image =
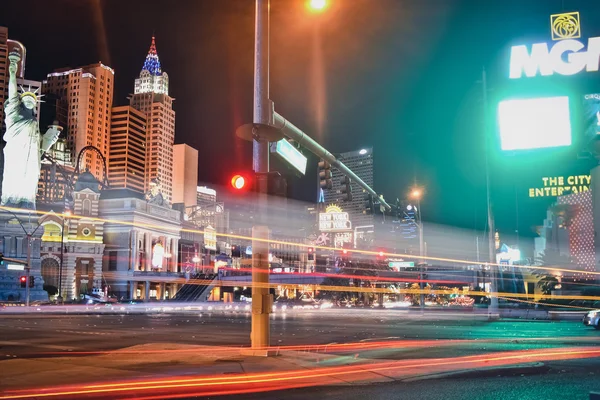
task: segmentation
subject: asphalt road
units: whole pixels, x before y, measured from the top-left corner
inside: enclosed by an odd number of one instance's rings
[[[335,386],[317,387],[280,391],[244,394],[244,400],[302,400],[306,399],[349,400],[379,399],[384,400],[413,400],[417,399],[438,400],[466,399],[495,400],[588,400],[592,391],[600,393],[600,363],[597,359],[583,360],[557,361],[545,363],[547,368],[542,371],[535,370],[530,373],[523,371],[514,373],[509,370],[484,373],[473,372],[440,379],[431,379],[412,382],[401,382],[385,383],[357,386]],[[240,398],[233,396],[211,397],[206,399],[232,400]]]
[[[574,321],[509,321],[505,320],[489,322],[482,318],[452,314],[412,316],[399,312],[366,310],[328,311],[275,314],[271,322],[271,345],[306,345],[353,342],[364,340],[401,339],[470,339],[474,340],[501,339],[507,342],[496,345],[484,344],[478,345],[476,350],[501,350],[519,349],[550,345],[555,346],[565,343],[571,345],[600,343],[600,332]],[[175,343],[205,345],[229,345],[240,346],[249,345],[250,317],[249,313],[204,313],[197,312],[188,314],[96,315],[51,315],[47,314],[0,315],[0,360],[12,357],[40,357],[52,352],[75,352],[113,350],[146,343]],[[403,358],[411,357],[410,350],[401,354]],[[441,355],[432,351],[432,357]],[[447,349],[439,349],[446,355]],[[370,356],[377,358],[377,353]]]
[[[272,345],[307,345],[389,340],[465,340],[459,346],[433,345],[426,348],[398,348],[361,351],[359,357],[365,359],[395,360],[433,358],[448,358],[506,351],[600,345],[600,332],[583,326],[580,321],[522,321],[510,320],[488,321],[480,316],[456,313],[416,315],[398,311],[360,310],[318,310],[307,312],[276,313],[271,319]],[[0,360],[15,358],[48,358],[83,352],[108,351],[149,343],[170,343],[206,345],[249,346],[250,316],[247,312],[189,312],[185,314],[129,314],[65,315],[42,314],[0,315]],[[491,371],[473,371],[466,375],[411,382],[397,382],[352,386],[326,386],[243,395],[236,398],[253,399],[295,399],[316,398],[349,400],[369,398],[378,399],[462,399],[466,397],[481,399],[546,399],[587,399],[591,390],[600,390],[600,357],[572,360],[556,360],[543,363],[545,368],[533,368],[531,372]]]

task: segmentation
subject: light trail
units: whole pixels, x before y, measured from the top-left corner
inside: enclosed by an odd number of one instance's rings
[[[538,350],[527,350],[458,357],[447,359],[425,359],[363,363],[346,366],[329,367],[227,376],[217,376],[213,375],[193,377],[128,381],[103,384],[89,384],[15,391],[6,392],[0,399],[55,398],[98,395],[111,397],[136,395],[136,398],[144,398],[143,392],[153,391],[146,398],[174,398],[194,396],[219,395],[230,393],[245,393],[285,389],[298,384],[306,386],[319,386],[335,383],[330,379],[342,377],[346,381],[369,381],[368,373],[377,373],[396,378],[404,376],[411,371],[416,374],[450,371],[457,369],[487,367],[554,360],[561,360],[598,357],[600,353],[598,348],[573,347],[569,348]]]
[[[86,216],[72,215],[67,215],[62,213],[27,210],[30,213],[41,215],[54,215],[71,219],[83,219],[105,223],[112,223],[126,226],[141,227],[152,229],[167,230],[178,233],[183,232],[199,234],[204,234],[205,230],[181,228],[173,228],[166,226],[154,224],[141,223],[137,222],[135,223],[124,221]],[[423,256],[424,257],[408,254],[355,249],[347,249],[347,254],[356,254],[378,257],[418,259],[472,265],[477,263],[472,260],[466,260],[450,258]],[[216,233],[217,236],[248,241],[258,241],[296,247],[304,249],[312,248],[336,252],[340,252],[339,248],[327,246],[321,246],[278,240],[253,238],[250,236],[222,233]],[[600,276],[600,272],[594,271],[586,271],[571,269],[548,266],[520,266],[516,265],[511,267],[518,269],[541,270],[555,272],[562,272],[593,275]],[[17,213],[24,214],[22,209],[0,206],[0,210],[5,210]],[[504,267],[504,265],[496,263],[485,263],[485,265],[491,265],[500,267]]]

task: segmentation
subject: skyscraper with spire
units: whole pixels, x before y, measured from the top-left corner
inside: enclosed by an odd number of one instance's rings
[[[146,145],[146,189],[152,180],[157,180],[163,194],[170,203],[172,199],[173,163],[173,151],[175,127],[175,112],[173,108],[173,98],[168,95],[168,87],[169,79],[167,73],[162,70],[155,43],[155,39],[153,35],[150,47],[139,77],[135,80],[134,93],[130,100],[130,106],[146,114],[147,120]]]

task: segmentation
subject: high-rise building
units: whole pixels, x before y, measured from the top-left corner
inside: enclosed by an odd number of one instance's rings
[[[185,208],[195,206],[197,203],[198,165],[198,151],[187,144],[176,144],[174,147],[174,158],[176,161],[173,165],[173,204],[183,203]]]
[[[71,158],[75,163],[81,150],[87,146],[95,146],[104,157],[108,157],[110,126],[110,118],[113,100],[114,70],[102,63],[98,63],[73,69],[63,68],[47,75],[47,79],[43,81],[43,93],[55,100],[56,108],[56,118],[66,131],[67,145],[71,152]],[[80,170],[89,169],[97,179],[102,180],[104,171],[101,157],[95,152],[86,152],[85,158],[81,160]]]
[[[108,160],[108,169],[109,181],[112,188],[125,188],[134,190],[143,194],[147,189],[145,179],[146,157],[146,138],[147,126],[146,115],[142,112],[130,106],[121,106],[112,108],[109,155]]]
[[[0,27],[0,107],[0,121],[4,121],[4,103],[6,95],[6,91],[8,82],[8,29],[5,27]]]
[[[72,179],[74,171],[72,164],[70,151],[66,146],[66,139],[60,138],[56,143],[46,154],[47,158],[42,159],[41,163],[40,178],[38,184],[38,192],[36,198],[36,202],[41,205],[46,205],[55,210],[61,210],[55,206],[64,207],[66,203],[67,186]]]
[[[338,170],[332,167],[332,178],[333,188],[330,190],[324,190],[324,201],[326,205],[333,204],[339,205],[345,212],[348,212],[353,228],[374,226],[374,222],[373,215],[368,215],[364,213],[365,209],[365,202],[363,190],[356,182],[351,181],[352,191],[352,200],[346,202],[342,201],[344,194],[341,193],[342,187],[341,182],[344,175]],[[339,160],[343,163],[368,185],[373,188],[373,148],[364,148],[359,150],[339,154]]]
[[[175,127],[175,112],[173,108],[173,98],[168,95],[168,75],[161,70],[161,66],[156,49],[155,40],[153,36],[151,45],[139,77],[135,81],[134,93],[130,100],[131,106],[146,114],[147,119],[146,174],[146,185],[148,186],[150,181],[157,180],[160,186],[161,190],[167,201],[172,202],[173,196],[173,151]]]

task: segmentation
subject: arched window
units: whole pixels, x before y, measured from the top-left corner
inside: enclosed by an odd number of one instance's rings
[[[58,288],[58,284],[59,262],[52,258],[46,258],[42,260],[41,267],[41,274],[44,281],[45,285],[53,286]]]
[[[82,214],[83,216],[87,216],[91,215],[91,200],[87,199],[85,199],[83,200],[82,209]]]

